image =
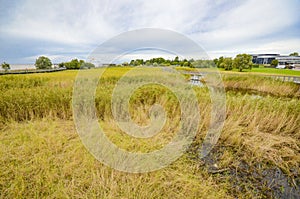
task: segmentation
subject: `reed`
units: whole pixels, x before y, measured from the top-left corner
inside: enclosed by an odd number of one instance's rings
[[[249,173],[259,166],[262,172],[270,168],[280,168],[289,178],[291,183],[299,181],[300,167],[300,114],[299,86],[291,83],[277,81],[269,78],[252,76],[223,76],[226,93],[226,118],[220,139],[207,160],[199,160],[199,149],[210,123],[211,100],[208,88],[193,87],[198,99],[201,119],[196,137],[192,145],[184,155],[172,164],[161,170],[144,174],[130,174],[113,170],[94,159],[92,155],[86,150],[80,140],[73,123],[72,112],[72,101],[73,85],[78,71],[63,71],[58,73],[4,76],[0,76],[0,197],[7,198],[38,198],[42,197],[63,198],[71,197],[82,198],[92,197],[105,198],[254,198],[273,197],[267,185],[262,183],[257,187],[253,175],[246,176],[241,192],[241,185],[237,186],[231,172],[240,169],[240,165],[244,163],[248,165]],[[176,97],[168,88],[155,84],[150,84],[139,88],[134,92],[129,101],[129,111],[134,122],[140,125],[148,125],[150,121],[149,111],[154,104],[159,104],[164,107],[167,115],[167,120],[160,133],[151,138],[144,139],[134,138],[121,131],[111,115],[111,97],[115,85],[122,76],[128,72],[131,68],[108,68],[100,80],[96,91],[95,104],[99,121],[107,136],[114,144],[125,150],[133,152],[148,152],[159,149],[168,143],[177,131],[180,120],[180,106]],[[227,169],[231,171],[218,174],[210,173],[211,161],[220,169]],[[127,81],[135,81],[139,78],[143,78],[138,72],[135,77],[129,76]],[[152,69],[148,67],[149,72],[155,72],[158,68]]]

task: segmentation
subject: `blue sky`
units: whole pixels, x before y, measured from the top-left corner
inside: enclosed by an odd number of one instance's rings
[[[85,59],[97,46],[109,39],[123,32],[143,28],[159,28],[172,30],[185,35],[196,42],[205,49],[208,55],[212,58],[222,56],[233,56],[239,53],[273,53],[288,54],[295,51],[300,52],[300,11],[300,0],[222,0],[176,0],[172,1],[158,0],[145,1],[133,0],[63,0],[59,1],[47,0],[0,0],[0,62],[17,63],[33,63],[38,56],[43,55],[50,57],[53,62],[67,61],[73,58]]]

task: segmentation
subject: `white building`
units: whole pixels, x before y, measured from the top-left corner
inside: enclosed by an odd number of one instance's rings
[[[275,68],[298,68],[300,64],[300,56],[279,56],[275,58],[277,59],[275,60],[278,60],[278,66]]]

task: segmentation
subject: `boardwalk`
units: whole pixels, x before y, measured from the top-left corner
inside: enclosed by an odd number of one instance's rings
[[[190,83],[193,85],[202,87],[203,85],[204,84],[200,81],[203,79],[203,75],[201,74],[193,74],[192,76],[191,74]]]
[[[297,84],[300,84],[300,77],[298,76],[291,76],[275,75],[269,75],[265,77],[270,77],[275,79],[278,80],[290,82],[293,82]]]
[[[50,69],[34,70],[21,70],[13,71],[15,70],[7,71],[0,71],[0,75],[16,74],[25,74],[40,73],[45,73],[56,72],[66,70],[65,68],[58,68],[54,69]]]
[[[298,84],[300,84],[300,76],[296,76],[278,75],[270,75],[254,74],[250,74],[253,75],[267,77],[272,78],[278,80],[280,80],[284,82],[292,82]],[[197,72],[187,71],[183,71],[182,74],[190,75],[191,76],[190,80],[191,84],[196,85],[197,85],[204,76],[210,72]],[[228,75],[238,76],[240,74],[225,74]],[[224,75],[223,73],[222,75]]]

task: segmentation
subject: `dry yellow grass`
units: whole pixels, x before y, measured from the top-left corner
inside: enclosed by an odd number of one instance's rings
[[[7,125],[1,132],[0,137],[1,141],[0,148],[0,163],[1,167],[0,180],[1,197],[8,198],[39,198],[43,197],[60,198],[95,198],[200,198],[232,198],[225,193],[229,184],[223,183],[216,183],[213,178],[184,156],[165,169],[154,172],[143,174],[133,174],[121,172],[112,169],[95,160],[91,154],[84,148],[76,132],[72,121],[56,120],[50,120],[46,119],[20,123],[13,122]]]
[[[38,198],[42,197],[59,198],[88,198],[92,197],[105,198],[254,198],[273,197],[262,183],[258,186],[251,175],[245,177],[244,186],[240,186],[233,170],[239,170],[242,164],[248,165],[250,173],[259,167],[262,171],[271,168],[280,168],[296,185],[300,172],[300,102],[298,93],[299,86],[289,83],[284,83],[266,78],[252,76],[234,77],[224,77],[224,83],[228,90],[226,95],[227,111],[226,120],[219,142],[207,160],[199,160],[197,148],[201,144],[209,125],[210,117],[211,103],[208,90],[204,88],[194,88],[198,98],[201,112],[201,119],[200,128],[193,145],[186,154],[169,166],[161,170],[144,174],[131,174],[117,171],[110,168],[97,161],[83,146],[74,128],[71,105],[72,93],[72,87],[77,71],[65,71],[57,73],[0,77],[0,193],[2,198]],[[172,137],[177,130],[178,114],[179,110],[177,100],[160,87],[151,85],[136,92],[131,99],[131,107],[132,119],[139,124],[145,125],[149,123],[148,110],[156,100],[165,106],[168,113],[168,121],[160,134],[150,139],[137,139],[123,133],[111,118],[110,105],[110,96],[115,84],[121,76],[131,68],[111,68],[106,71],[97,91],[95,103],[99,120],[109,138],[117,145],[126,150],[146,152],[163,147]],[[218,170],[229,169],[224,172],[215,174],[210,171],[214,163]]]

